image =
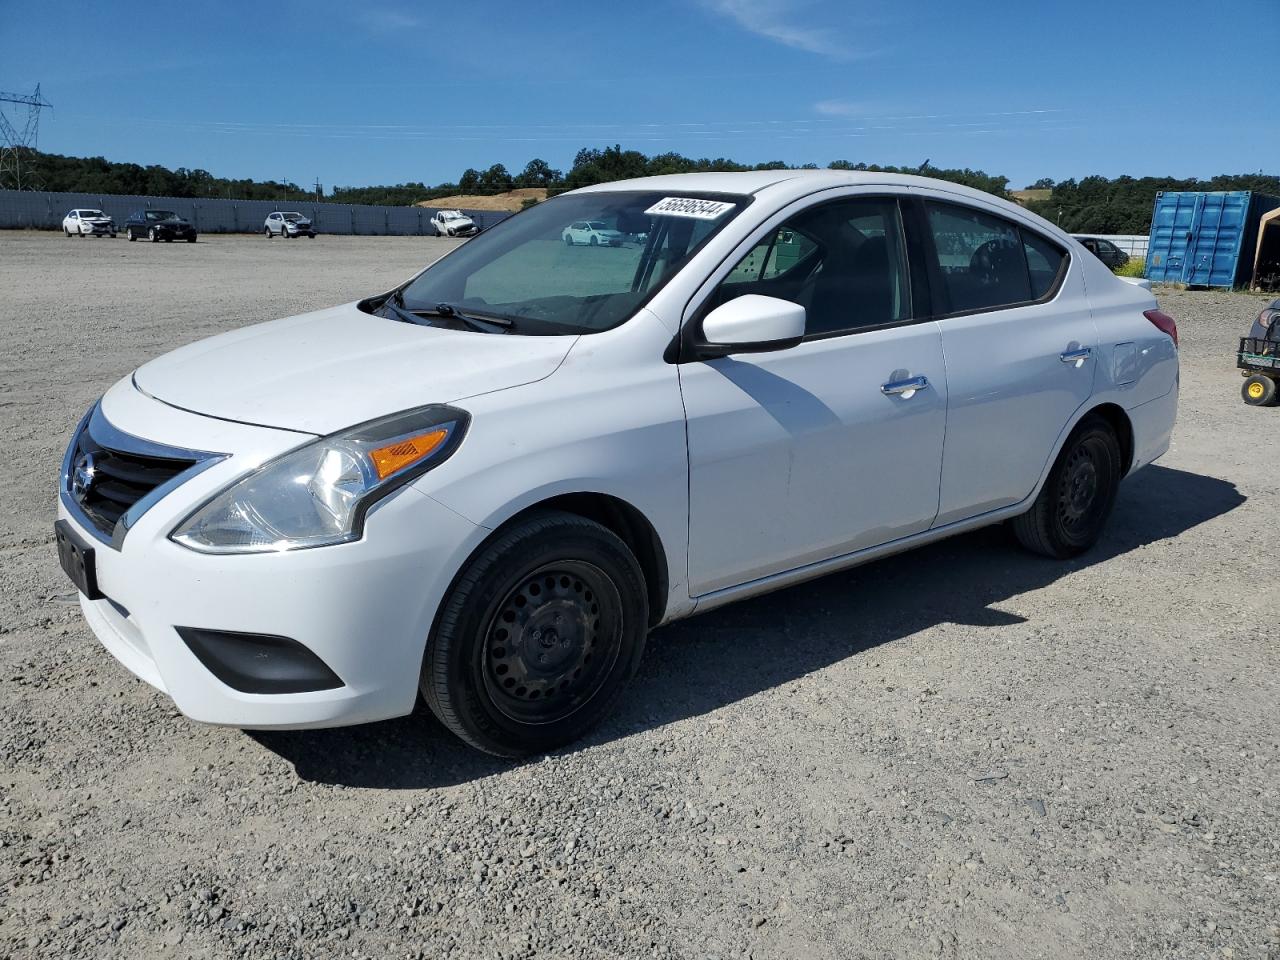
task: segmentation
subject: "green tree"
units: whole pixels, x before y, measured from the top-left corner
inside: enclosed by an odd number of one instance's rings
[[[503,164],[498,163],[493,165],[480,175],[479,187],[482,192],[494,194],[511,190],[515,182]]]
[[[529,161],[524,169],[515,181],[516,186],[528,188],[537,187],[551,187],[563,181],[563,175],[560,171],[553,168],[546,161],[536,158]]]

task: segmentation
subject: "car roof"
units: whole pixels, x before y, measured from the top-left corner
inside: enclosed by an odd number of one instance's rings
[[[922,176],[881,172],[861,171],[788,169],[741,172],[718,172],[675,174],[618,181],[590,186],[573,192],[594,192],[628,190],[724,193],[754,195],[773,189],[800,194],[841,186],[890,186],[898,188],[916,187],[940,189],[990,201],[993,195],[948,181]]]
[[[676,174],[617,181],[589,186],[572,192],[581,193],[635,190],[656,191],[673,194],[690,193],[717,193],[762,196],[767,195],[772,202],[783,204],[826,189],[855,186],[928,189],[948,193],[958,200],[967,200],[1002,210],[1018,219],[1035,223],[1041,230],[1061,239],[1069,236],[1065,231],[1013,202],[961,184],[924,176],[868,171],[787,169],[743,172],[717,172]]]

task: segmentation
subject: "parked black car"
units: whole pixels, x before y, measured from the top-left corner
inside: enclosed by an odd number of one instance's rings
[[[154,242],[162,240],[169,242],[178,239],[193,243],[197,241],[197,231],[190,222],[171,211],[150,209],[137,211],[131,214],[125,223],[124,229],[129,240],[133,241],[144,237]]]
[[[1101,238],[1082,236],[1074,237],[1100,260],[1112,270],[1125,266],[1130,260],[1129,255],[1122,251],[1112,242]]]

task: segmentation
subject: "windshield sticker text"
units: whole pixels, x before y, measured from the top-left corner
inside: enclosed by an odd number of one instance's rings
[[[735,207],[732,203],[691,198],[667,197],[647,209],[644,214],[651,216],[669,216],[684,217],[702,220],[715,220]]]

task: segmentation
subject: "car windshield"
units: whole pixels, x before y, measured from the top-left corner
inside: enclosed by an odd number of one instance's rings
[[[447,211],[440,213],[440,218],[446,220],[461,219],[462,215],[456,212]]]
[[[145,218],[151,221],[163,221],[171,219],[176,219],[176,215],[174,212],[161,210],[146,211]]]
[[[284,220],[295,221],[305,219],[301,213],[293,212],[283,213]]]
[[[595,230],[600,231],[608,229],[605,223],[598,221],[591,221],[587,223],[589,228]]]
[[[652,191],[603,191],[560,196],[536,205],[486,231],[431,266],[402,289],[400,301],[408,311],[430,311],[443,302],[471,314],[503,317],[515,321],[514,333],[525,334],[590,333],[608,329],[625,321],[683,266],[698,249],[746,206],[748,198],[735,195],[673,195]],[[565,225],[583,222],[629,235],[648,234],[645,242],[590,246],[567,235]]]
[[[105,218],[105,214],[101,211],[95,210],[84,210],[80,211],[80,218]]]

